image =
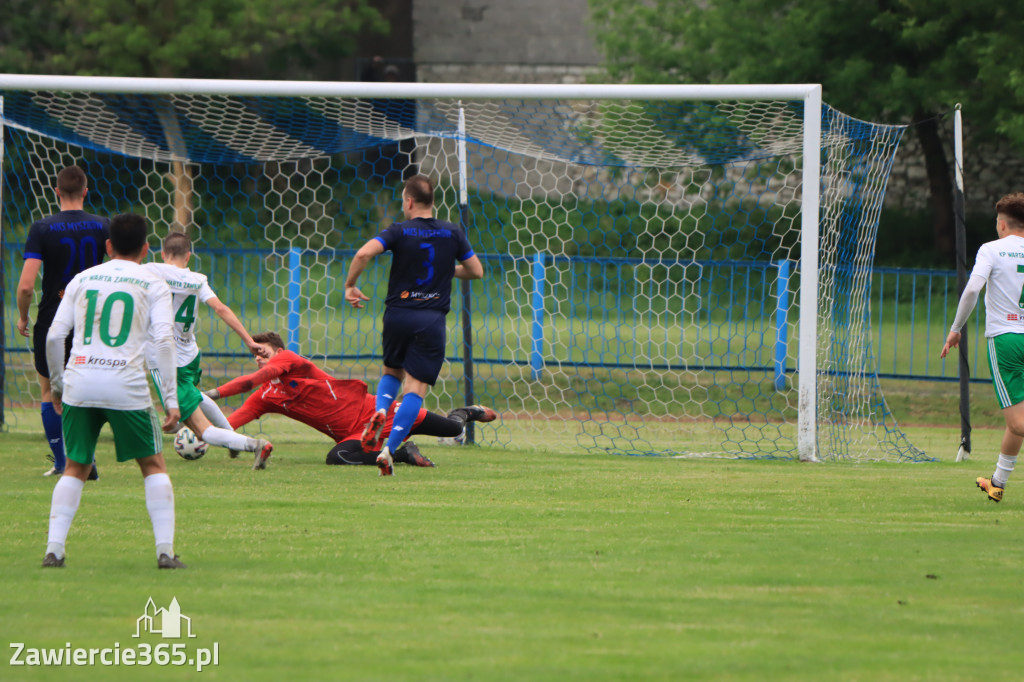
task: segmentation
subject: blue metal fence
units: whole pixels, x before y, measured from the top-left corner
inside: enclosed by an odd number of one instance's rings
[[[938,357],[952,322],[959,298],[955,270],[933,270],[906,268],[874,268],[872,280],[872,341],[879,376],[885,378],[957,381],[957,353],[950,354],[944,361]],[[984,348],[985,310],[980,302],[964,329],[967,339],[968,358],[973,382],[989,382],[991,377]]]
[[[630,337],[632,346],[618,338],[596,345],[589,358],[556,358],[563,363],[602,366],[628,366],[630,348],[640,347],[633,328],[644,318],[695,319],[699,334],[713,333],[717,338],[697,339],[712,356],[703,358],[709,368],[762,370],[774,374],[776,387],[783,388],[786,374],[796,371],[791,350],[797,339],[788,339],[799,300],[792,289],[799,276],[796,262],[719,261],[669,265],[650,286],[638,271],[651,265],[639,260],[551,256],[524,258],[493,254],[483,256],[491,270],[518,271],[518,290],[495,278],[476,311],[498,318],[508,314],[509,298],[516,296],[524,323],[515,329],[496,331],[498,339],[517,332],[530,336],[520,352],[503,346],[478,347],[481,362],[521,362],[538,379],[550,354],[553,312],[585,320],[581,335]],[[952,381],[957,379],[956,357],[937,358],[957,306],[956,274],[953,270],[877,268],[872,273],[870,355],[881,378]],[[264,319],[278,314],[287,326],[290,340],[297,343],[307,310],[341,306],[342,291],[329,289],[300,301],[312,260],[339,282],[352,251],[310,252],[294,249],[281,253],[249,248],[198,250],[199,269],[208,274],[217,293],[245,319]],[[8,356],[29,352],[28,344],[17,333],[15,291],[21,268],[22,244],[4,243],[4,333]],[[989,381],[989,369],[983,352],[984,310],[980,304],[967,327],[972,381]],[[376,339],[369,339],[366,348],[345,345],[340,348],[343,358],[369,357],[377,352]],[[269,281],[286,291],[283,309],[265,302]],[[686,272],[691,290],[683,291],[683,270],[699,267],[698,276]],[[281,267],[267,268],[270,259],[280,259]],[[694,317],[680,318],[679,313],[685,308]],[[206,355],[217,356],[219,349],[210,348]],[[630,326],[615,334],[616,326]],[[614,343],[615,352],[604,351]]]

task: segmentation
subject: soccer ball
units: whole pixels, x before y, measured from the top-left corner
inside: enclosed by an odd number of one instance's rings
[[[174,440],[174,448],[177,454],[187,460],[197,460],[204,456],[208,448],[208,444],[197,437],[195,433],[188,427],[182,427],[177,433]]]

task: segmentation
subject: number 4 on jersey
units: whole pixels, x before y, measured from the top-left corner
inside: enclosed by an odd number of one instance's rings
[[[175,314],[174,322],[182,324],[182,332],[185,333],[189,332],[196,319],[196,295],[187,295],[182,301]]]

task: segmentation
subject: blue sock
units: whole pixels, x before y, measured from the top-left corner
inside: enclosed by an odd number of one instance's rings
[[[57,471],[63,472],[65,465],[65,454],[63,442],[62,423],[61,417],[57,413],[53,407],[52,402],[46,402],[41,404],[41,416],[44,429],[48,442],[50,448],[54,457],[54,466]]]
[[[401,381],[398,377],[388,374],[384,374],[379,382],[376,397],[376,403],[375,410],[379,410],[383,409],[387,411],[395,400],[401,388]]]
[[[414,393],[408,393],[403,396],[401,404],[394,416],[392,428],[387,442],[387,446],[391,453],[395,452],[406,438],[415,422],[423,403],[423,398]]]

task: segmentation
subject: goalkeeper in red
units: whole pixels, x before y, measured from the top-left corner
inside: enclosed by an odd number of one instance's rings
[[[328,453],[326,463],[330,465],[375,465],[378,451],[365,452],[360,441],[364,425],[376,410],[376,400],[363,381],[336,379],[302,356],[285,349],[283,340],[277,333],[267,332],[251,337],[262,348],[255,360],[260,369],[254,373],[237,378],[207,392],[207,396],[215,400],[256,389],[228,418],[232,428],[236,429],[266,414],[281,414],[312,427],[334,440],[336,444]],[[497,417],[492,408],[469,406],[453,410],[447,417],[420,408],[409,434],[454,438],[461,434],[468,421],[490,422]],[[407,441],[393,453],[394,461],[422,467],[434,467],[433,463],[421,454],[415,444]],[[384,433],[390,433],[394,415],[392,409],[383,426]]]
[[[1005,429],[995,470],[991,478],[977,477],[976,484],[993,502],[1001,501],[1008,478],[1013,470],[1024,439],[1024,193],[1014,193],[1002,197],[996,205],[998,239],[984,244],[979,248],[970,278],[961,296],[953,325],[940,354],[941,359],[961,342],[961,330],[974,308],[981,291],[985,287],[986,337],[990,367],[997,398],[1005,419]]]

